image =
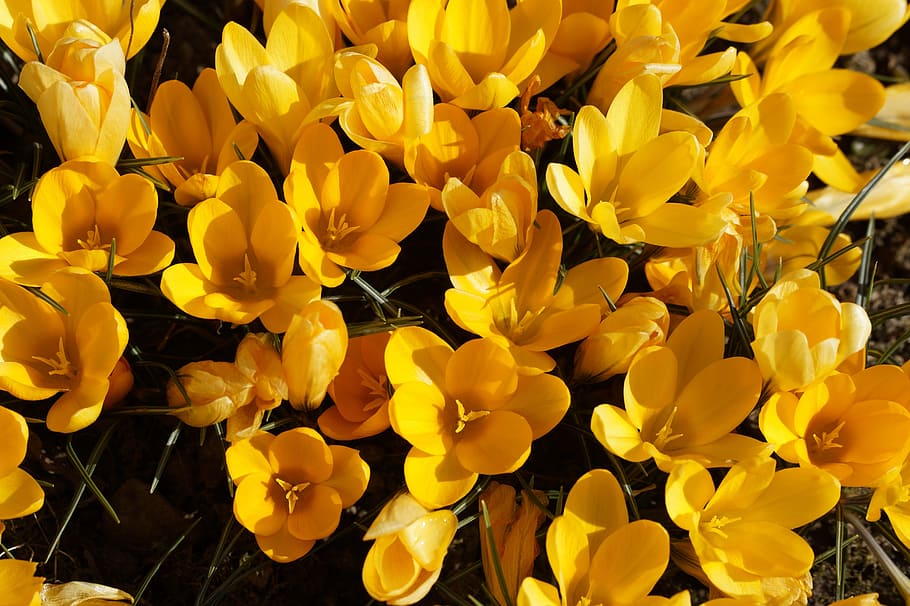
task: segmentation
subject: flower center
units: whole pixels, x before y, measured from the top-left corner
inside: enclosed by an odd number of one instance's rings
[[[678,409],[675,405],[663,426],[658,431],[653,441],[654,446],[659,450],[663,451],[668,444],[674,440],[681,438],[684,434],[673,434],[672,424],[678,411]]]
[[[68,379],[74,379],[78,371],[75,367],[68,359],[64,346],[63,338],[59,337],[58,350],[56,354],[56,359],[37,356],[32,356],[32,358],[47,365],[52,369],[48,371],[49,375],[53,376],[57,375],[66,377]]]
[[[720,516],[716,515],[711,518],[711,520],[704,525],[704,530],[707,532],[712,532],[727,540],[728,536],[722,529],[723,527],[731,523],[741,520],[740,517],[729,518],[726,516]]]
[[[77,244],[83,249],[87,250],[110,249],[111,245],[109,244],[102,244],[102,241],[99,228],[96,223],[91,231],[86,232],[86,239],[77,239]]]
[[[458,416],[455,432],[456,434],[461,433],[469,422],[482,418],[490,414],[490,411],[486,410],[480,410],[468,412],[462,402],[456,399],[457,412]]]
[[[513,296],[509,298],[508,307],[503,314],[496,319],[497,326],[503,334],[508,336],[511,341],[519,345],[523,336],[532,336],[534,332],[534,326],[539,316],[545,311],[546,307],[541,307],[536,310],[524,310],[521,312],[517,309],[516,298]]]
[[[815,444],[814,450],[821,451],[832,449],[842,448],[844,446],[836,442],[839,437],[839,433],[846,422],[840,421],[830,432],[824,431],[819,434],[813,433],[812,438]]]
[[[361,368],[356,371],[361,380],[361,385],[368,390],[368,394],[373,397],[368,403],[363,406],[363,411],[368,412],[375,410],[381,406],[384,402],[388,401],[390,396],[388,378],[384,373],[376,376],[372,375]]]
[[[275,478],[276,483],[285,491],[285,496],[288,506],[288,513],[291,515],[294,511],[300,495],[304,491],[310,486],[310,482],[305,482],[297,484],[292,484],[279,478]]]
[[[341,213],[337,219],[335,213],[336,209],[332,207],[328,219],[328,223],[325,229],[325,235],[323,243],[324,248],[328,250],[332,248],[343,240],[349,234],[361,228],[358,226],[348,224],[345,213]]]
[[[248,256],[245,252],[244,257],[244,264],[242,272],[232,279],[240,284],[245,292],[250,293],[255,292],[256,288],[256,282],[257,276],[256,272],[252,267]]]

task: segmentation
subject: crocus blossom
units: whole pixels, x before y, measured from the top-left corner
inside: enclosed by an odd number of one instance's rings
[[[239,523],[255,535],[259,547],[269,558],[282,563],[299,559],[312,548],[317,540],[325,538],[334,532],[340,521],[342,510],[351,506],[361,497],[369,480],[370,470],[356,450],[338,445],[328,446],[317,432],[308,428],[295,428],[277,435],[261,432],[233,444],[226,452],[228,471],[236,486],[234,498],[234,514]]]
[[[42,400],[62,392],[47,413],[47,426],[54,432],[74,432],[95,422],[100,413],[110,385],[109,378],[127,344],[128,334],[126,322],[111,303],[110,294],[102,279],[82,268],[65,268],[53,273],[40,289],[54,305],[12,282],[0,279],[0,339],[4,345],[0,349],[0,388],[23,400]]]
[[[472,340],[454,350],[427,329],[407,326],[394,332],[386,349],[385,360],[389,380],[395,389],[388,409],[392,428],[412,445],[404,464],[405,480],[412,495],[427,507],[442,507],[453,503],[470,491],[480,474],[507,473],[519,468],[530,454],[531,442],[548,432],[561,420],[569,405],[569,390],[559,378],[547,374],[519,375],[516,362],[509,352],[487,339]]]
[[[215,70],[207,68],[200,73],[191,89],[177,79],[165,82],[156,89],[148,116],[134,109],[128,134],[129,147],[136,158],[175,156],[182,158],[172,163],[145,166],[144,170],[151,175],[175,186],[174,199],[182,205],[189,206],[216,195],[218,177],[231,162],[252,157],[258,144],[258,136],[253,125],[245,121],[235,122],[230,106],[218,80]]]
[[[305,276],[292,275],[297,244],[296,222],[288,206],[279,201],[271,180],[262,168],[250,161],[239,161],[227,167],[219,180],[216,195],[193,207],[187,219],[190,240],[197,262],[176,264],[164,271],[161,282],[162,292],[180,309],[197,317],[246,324],[260,317],[267,330],[284,333],[294,314],[320,295],[320,286]]]
[[[137,276],[157,272],[168,266],[173,258],[175,245],[170,237],[153,229],[157,217],[158,195],[152,183],[137,174],[120,175],[107,163],[95,161],[69,161],[45,173],[36,185],[32,197],[32,222],[34,231],[15,233],[0,239],[0,276],[28,285],[40,285],[59,269],[70,266],[81,267],[90,271],[110,271],[114,276]]]
[[[311,410],[318,408],[325,396],[329,386],[340,370],[348,347],[348,336],[346,324],[339,308],[329,300],[314,300],[293,317],[282,342],[281,361],[287,383],[288,399],[293,407],[304,410]]]
[[[372,597],[392,605],[404,605],[415,604],[425,597],[440,576],[444,558],[456,532],[458,520],[451,510],[444,509],[432,511],[424,507],[410,493],[405,492],[397,495],[385,505],[364,535],[364,540],[374,540],[363,564],[362,577],[365,588]]]
[[[59,40],[43,62],[31,61],[24,66],[19,76],[19,85],[38,107],[42,122],[55,149],[61,160],[89,159],[94,158],[112,165],[118,160],[124,145],[129,127],[131,101],[130,94],[124,75],[125,59],[122,49],[116,40],[111,40],[100,32],[83,30],[67,31],[67,36]]]
[[[731,432],[747,417],[758,401],[762,387],[762,379],[757,366],[752,360],[740,357],[724,358],[724,328],[722,318],[714,311],[697,311],[683,320],[671,334],[665,346],[653,346],[642,350],[631,363],[624,384],[624,408],[605,403],[595,408],[591,424],[595,437],[611,452],[629,461],[643,461],[652,457],[661,469],[668,472],[682,460],[693,459],[706,466],[728,466],[739,460],[759,454],[766,447],[761,441]]]
[[[696,461],[682,462],[671,470],[666,489],[667,510],[674,523],[687,531],[702,568],[711,583],[728,596],[763,601],[769,598],[762,580],[774,578],[800,578],[808,573],[814,558],[811,547],[791,529],[808,524],[832,509],[840,497],[840,485],[833,476],[817,468],[792,468],[775,471],[775,461],[765,456],[747,459],[733,466],[716,488],[709,472]]]

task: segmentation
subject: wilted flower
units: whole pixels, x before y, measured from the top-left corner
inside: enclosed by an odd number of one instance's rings
[[[518,85],[533,74],[556,35],[562,12],[561,0],[525,0],[510,9],[506,0],[412,0],[407,15],[408,39],[416,62],[427,66],[431,82],[443,101],[467,109],[486,110],[505,106],[519,94]]]
[[[835,374],[807,388],[799,397],[789,392],[774,393],[762,409],[759,421],[762,432],[782,458],[802,466],[816,466],[832,474],[845,486],[873,487],[878,485],[887,473],[899,467],[910,450],[910,445],[905,438],[910,432],[910,378],[898,367],[878,364],[853,375]]]
[[[337,440],[350,440],[375,435],[389,428],[388,408],[391,388],[385,369],[384,352],[391,333],[380,332],[350,339],[346,355],[337,376],[332,381],[327,390],[335,405],[328,408],[318,419],[319,428],[326,435]]]
[[[95,161],[69,161],[44,173],[36,185],[32,195],[33,232],[15,233],[0,239],[0,275],[23,284],[39,285],[49,279],[56,270],[69,266],[80,267],[93,272],[112,270],[112,275],[129,276],[145,275],[162,270],[172,262],[175,244],[171,238],[153,229],[157,216],[158,196],[151,182],[137,174],[119,175],[111,165]]]
[[[344,359],[348,344],[347,328],[340,309],[330,300],[314,300],[293,317],[282,344],[281,361],[287,382],[288,398],[293,407],[304,410],[314,410],[322,403],[329,385],[338,373]]]
[[[569,406],[569,391],[561,380],[549,374],[519,375],[517,363],[507,351],[486,338],[469,341],[454,351],[443,341],[428,330],[417,327],[405,327],[394,332],[386,349],[385,359],[389,380],[395,388],[389,407],[389,415],[393,429],[412,444],[404,464],[404,474],[410,493],[427,507],[441,507],[453,503],[470,491],[480,474],[508,473],[519,468],[530,454],[531,442],[550,431],[562,418]]]
[[[629,521],[622,490],[614,476],[608,470],[594,469],[579,478],[568,494],[563,514],[554,519],[547,532],[547,555],[559,588],[532,577],[525,578],[520,587],[517,606],[572,606],[584,604],[644,604],[688,606],[688,592],[682,592],[670,598],[647,597],[665,570],[669,559],[669,535],[659,523],[649,520]]]
[[[766,294],[755,308],[752,322],[755,336],[752,348],[763,377],[771,382],[772,388],[782,391],[800,391],[832,374],[840,364],[855,357],[863,360],[865,346],[871,331],[871,323],[864,309],[854,303],[841,303],[831,294],[820,288],[818,275],[810,270],[802,269],[783,276]]]
[[[307,277],[292,275],[297,244],[297,226],[291,210],[279,200],[268,174],[251,161],[238,161],[228,166],[219,179],[216,196],[199,203],[190,211],[187,221],[190,240],[197,262],[176,264],[165,270],[161,280],[161,291],[180,309],[196,317],[246,324],[259,317],[267,329],[273,332],[285,332],[294,314],[320,295],[320,286]]]
[[[338,527],[342,510],[351,506],[361,497],[368,483],[370,470],[356,450],[337,445],[327,446],[317,431],[307,428],[295,428],[277,435],[261,432],[231,445],[226,452],[228,471],[236,486],[234,498],[234,514],[239,523],[255,535],[260,549],[273,560],[283,563],[299,559],[311,549],[317,540],[328,537]]]
[[[247,404],[239,407],[227,420],[226,438],[231,442],[248,437],[260,429],[265,412],[279,406],[288,396],[288,387],[280,355],[276,349],[273,335],[266,333],[248,333],[238,346],[235,357],[235,366],[245,375],[252,385],[252,400]]]
[[[840,499],[840,485],[833,476],[817,468],[790,468],[775,472],[775,461],[767,457],[755,457],[733,465],[716,490],[710,473],[696,461],[685,461],[674,467],[666,484],[666,508],[673,522],[687,531],[702,568],[711,583],[728,596],[766,601],[774,587],[765,585],[765,579],[792,579],[794,585],[810,571],[814,558],[811,547],[791,529],[807,524],[829,511]]]
[[[644,348],[663,344],[669,331],[670,317],[665,304],[658,299],[651,297],[635,297],[608,314],[601,322],[597,329],[580,344],[576,352],[573,373],[575,379],[594,382],[603,381],[612,376],[627,372],[634,357]]]
[[[43,62],[33,61],[23,66],[19,79],[19,85],[37,106],[45,129],[61,160],[69,160],[94,158],[112,165],[119,159],[129,127],[131,101],[128,86],[124,78],[125,60],[122,49],[116,40],[112,41],[99,31],[96,36],[90,37],[88,32],[67,31],[68,37],[62,38]]]
[[[343,268],[370,271],[387,267],[394,262],[400,251],[398,243],[420,225],[429,205],[429,197],[424,187],[411,183],[389,183],[389,171],[379,154],[364,149],[345,153],[335,132],[326,124],[313,124],[305,130],[295,151],[290,173],[284,184],[286,201],[294,210],[303,229],[298,238],[300,265],[308,276],[326,286],[336,287],[346,279]]]
[[[540,550],[536,537],[537,530],[545,519],[545,512],[538,503],[547,499],[542,491],[535,491],[533,496],[528,491],[522,491],[521,504],[516,504],[514,488],[492,481],[479,496],[482,514],[479,518],[482,561],[486,585],[492,595],[501,606],[515,603],[521,581],[530,575]],[[505,589],[500,583],[494,562],[494,556],[498,561],[502,572]],[[488,534],[486,523],[488,518],[492,538]],[[488,514],[487,518],[483,515],[484,507]],[[504,588],[507,592],[508,600],[503,593]]]
[[[157,26],[161,7],[165,0],[107,0],[100,2],[92,0],[75,0],[64,2],[47,2],[42,0],[6,1],[0,3],[0,39],[24,61],[37,61],[28,23],[43,56],[47,57],[59,40],[67,36],[66,30],[76,21],[82,27],[93,26],[111,38],[116,38],[125,56],[129,59],[145,46]]]
[[[200,361],[186,364],[178,370],[176,379],[171,379],[167,386],[167,398],[169,406],[179,408],[173,414],[188,425],[195,427],[204,427],[224,420],[235,413],[238,408],[249,403],[253,396],[253,386],[249,380],[234,364],[229,362]]]
[[[721,317],[713,311],[698,311],[684,319],[668,338],[665,346],[653,346],[642,350],[631,363],[624,385],[624,408],[603,404],[595,408],[591,424],[595,437],[611,452],[627,460],[639,462],[653,457],[658,467],[668,472],[682,460],[693,459],[707,466],[727,466],[741,459],[757,455],[766,446],[757,440],[731,432],[747,417],[758,401],[762,387],[761,376],[754,361],[740,357],[724,358],[724,326]]]
[[[407,605],[416,603],[426,596],[440,575],[444,558],[457,529],[457,517],[449,510],[429,511],[408,493],[400,493],[385,505],[364,535],[364,540],[375,540],[367,555],[363,565],[362,578],[365,587],[373,598],[394,605]]]
[[[41,287],[41,292],[56,304],[51,304],[22,287],[0,278],[0,367],[0,387],[22,400],[41,400],[63,392],[47,413],[46,427],[56,432],[73,432],[85,427],[97,420],[110,386],[110,376],[126,346],[128,338],[126,322],[112,304],[107,287],[101,278],[81,268],[67,268],[56,271]]]
[[[144,170],[151,175],[176,187],[175,200],[182,205],[189,206],[216,195],[217,178],[230,163],[252,157],[258,144],[258,136],[252,124],[245,121],[236,124],[228,101],[219,83],[215,70],[207,68],[200,73],[191,89],[177,79],[165,82],[156,89],[148,117],[134,108],[128,138],[130,148],[136,158],[175,156],[183,158],[172,163],[145,166]]]

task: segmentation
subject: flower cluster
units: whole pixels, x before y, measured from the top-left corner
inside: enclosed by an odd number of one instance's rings
[[[110,434],[136,419],[171,423],[153,491],[184,425],[219,443],[234,515],[244,532],[230,539],[230,518],[196,602],[202,605],[215,573],[244,535],[263,565],[292,563],[358,529],[371,544],[362,563],[363,589],[378,602],[414,605],[437,590],[452,597],[446,561],[485,578],[485,597],[501,606],[691,604],[688,579],[655,595],[672,566],[707,586],[714,604],[807,604],[818,546],[797,532],[810,522],[891,520],[889,538],[910,548],[910,364],[893,364],[899,345],[872,352],[873,327],[907,309],[869,311],[874,238],[854,242],[845,230],[847,219],[910,210],[905,164],[888,173],[860,173],[839,136],[909,140],[907,87],[888,88],[840,58],[886,42],[910,16],[904,0],[771,1],[764,16],[745,0],[706,0],[697,6],[669,0],[367,0],[247,2],[261,29],[227,21],[190,83],[160,79],[163,53],[147,100],[133,85],[139,52],[172,8],[161,0],[0,1],[0,36],[18,73],[0,91],[23,108],[10,124],[53,152],[20,162],[0,207],[0,386],[8,395],[0,419],[0,521],[42,512],[44,479],[24,470],[30,430],[51,440],[97,425],[103,433],[90,464],[83,465],[66,436],[67,455],[98,502],[120,521],[92,475]],[[32,605],[49,569],[9,558],[0,560],[0,593]],[[862,285],[855,302],[841,300],[827,288],[854,279]],[[476,525],[457,518],[470,506],[477,508]],[[455,539],[479,529],[479,542]]]

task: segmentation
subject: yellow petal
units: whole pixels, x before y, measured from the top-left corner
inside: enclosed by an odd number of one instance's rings
[[[271,559],[280,563],[286,563],[299,559],[308,553],[317,541],[307,541],[301,540],[293,536],[288,530],[285,524],[278,531],[273,534],[268,535],[256,534],[257,543],[261,550]]]
[[[447,406],[446,399],[435,385],[413,381],[398,385],[389,405],[389,418],[394,431],[423,452],[435,455],[443,455],[451,448],[454,430],[454,416],[451,403]]]
[[[408,525],[399,533],[400,540],[407,550],[425,570],[436,570],[442,566],[443,559],[457,529],[457,518],[450,510],[441,510],[430,513],[419,518]]]
[[[309,486],[300,493],[293,512],[287,516],[287,529],[291,535],[303,541],[316,540],[325,538],[334,532],[339,523],[342,510],[341,498],[335,489],[321,484]]]
[[[834,69],[805,75],[779,89],[791,93],[798,113],[811,125],[826,135],[836,135],[846,133],[873,118],[885,102],[885,89],[879,82],[865,74],[843,69]]]
[[[668,533],[659,523],[649,520],[638,520],[620,527],[606,538],[593,554],[590,567],[590,594],[592,601],[599,603],[632,604],[649,594],[665,570],[669,559],[670,547]]]
[[[9,473],[0,478],[0,519],[4,520],[22,517],[37,512],[44,504],[44,493],[40,486],[28,473],[20,469],[14,469]]]
[[[333,464],[332,476],[321,485],[333,488],[339,495],[342,507],[347,508],[353,505],[363,494],[366,489],[370,476],[370,469],[366,462],[361,459],[357,450],[339,445],[330,445],[330,449],[332,454]]]
[[[441,508],[450,505],[467,494],[476,483],[478,474],[464,468],[453,453],[442,455],[430,455],[412,447],[405,460],[404,467],[405,480],[412,495],[424,506],[431,509]]]
[[[460,465],[469,470],[488,475],[511,472],[519,468],[530,454],[532,437],[530,426],[520,415],[504,410],[493,410],[487,415],[467,422],[462,432],[456,438],[454,451]]]
[[[237,486],[234,497],[234,514],[236,518],[245,528],[258,535],[270,535],[279,531],[284,525],[287,518],[287,505],[284,492],[271,476],[256,474],[244,476]]]

